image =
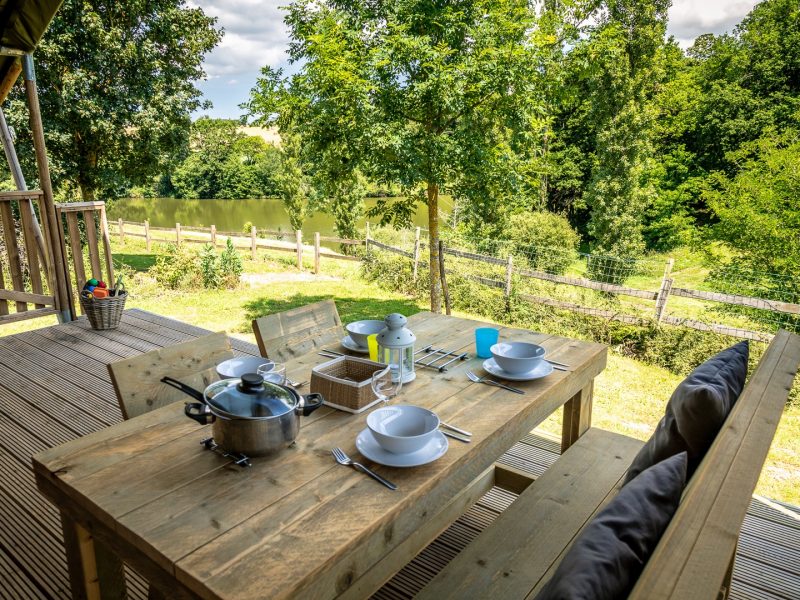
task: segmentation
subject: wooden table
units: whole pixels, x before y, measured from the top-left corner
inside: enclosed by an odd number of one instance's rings
[[[121,557],[171,597],[234,598],[362,598],[368,596],[494,484],[493,463],[501,454],[563,404],[564,408],[563,446],[568,446],[590,426],[592,380],[605,367],[606,351],[603,345],[505,328],[500,338],[537,342],[546,347],[550,358],[571,365],[571,372],[556,371],[545,379],[516,384],[527,392],[524,396],[469,381],[463,371],[480,368],[480,359],[472,358],[443,373],[420,368],[416,382],[403,387],[400,401],[435,409],[442,419],[473,432],[472,444],[451,440],[449,452],[432,464],[410,470],[376,466],[377,471],[400,486],[394,493],[359,472],[335,464],[329,449],[335,445],[356,456],[355,437],[365,426],[366,414],[353,415],[324,407],[303,420],[297,444],[276,456],[254,459],[251,469],[238,467],[202,448],[199,441],[211,432],[185,417],[179,402],[35,455],[34,464],[38,488],[61,509],[73,590],[90,597],[119,597]],[[422,312],[408,320],[420,344],[467,350],[473,349],[474,329],[484,323]],[[311,367],[325,360],[314,352],[288,363],[287,376],[306,381]]]

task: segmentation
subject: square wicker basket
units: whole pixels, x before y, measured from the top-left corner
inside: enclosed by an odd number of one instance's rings
[[[343,356],[317,366],[312,369],[310,386],[311,392],[321,393],[325,400],[325,404],[343,411],[354,413],[359,413],[367,409],[380,401],[373,392],[371,386],[371,378],[375,371],[384,369],[386,365],[369,360],[350,356]]]

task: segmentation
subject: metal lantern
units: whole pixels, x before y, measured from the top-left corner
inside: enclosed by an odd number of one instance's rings
[[[378,353],[378,361],[391,366],[392,380],[407,383],[414,380],[416,376],[414,369],[414,344],[417,338],[406,326],[408,318],[398,313],[394,313],[385,317],[386,328],[377,335]]]

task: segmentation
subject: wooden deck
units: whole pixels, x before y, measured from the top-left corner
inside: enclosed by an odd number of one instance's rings
[[[36,490],[30,463],[30,455],[122,420],[106,368],[107,363],[206,334],[206,330],[139,310],[126,311],[121,328],[111,332],[93,332],[85,320],[0,338],[0,547],[0,598],[70,598],[58,511]],[[738,550],[731,597],[737,599],[800,599],[800,508],[754,497],[743,528]],[[379,591],[375,598],[409,598],[515,499],[513,494],[494,488]],[[500,461],[537,476],[553,463],[560,449],[557,440],[533,433],[514,446]],[[146,585],[135,573],[129,573],[129,595],[133,598],[147,598]],[[258,354],[255,345],[234,339],[234,350],[240,354]]]

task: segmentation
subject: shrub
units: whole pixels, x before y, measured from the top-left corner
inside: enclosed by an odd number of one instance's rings
[[[159,284],[170,289],[176,289],[184,287],[197,287],[201,280],[200,272],[196,253],[190,251],[184,248],[179,248],[173,244],[167,244],[164,252],[159,252],[156,259],[155,265],[151,267],[150,272]]]
[[[204,288],[211,289],[220,287],[221,280],[219,264],[219,260],[216,254],[214,247],[210,244],[205,244],[200,255],[200,269]]]
[[[530,268],[540,271],[562,274],[577,257],[576,253],[580,240],[579,235],[571,226],[565,217],[548,211],[515,213],[509,217],[506,230],[508,239],[513,243],[513,251],[526,256]]]
[[[200,253],[177,247],[173,244],[167,244],[165,252],[159,252],[155,264],[149,271],[159,284],[170,289],[190,289],[202,287],[207,289],[232,288],[238,285],[243,269],[242,260],[229,238],[226,248],[218,258],[213,247],[209,244],[205,245]]]
[[[230,288],[238,286],[243,270],[243,263],[240,255],[234,246],[231,237],[227,238],[226,247],[220,256],[219,265],[220,278],[225,287]]]

